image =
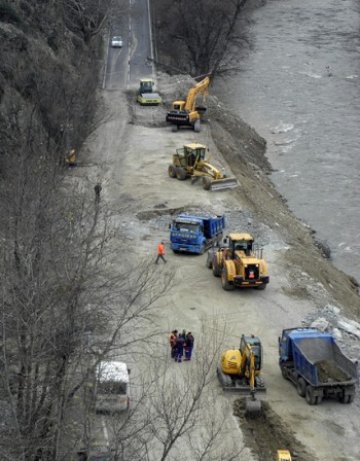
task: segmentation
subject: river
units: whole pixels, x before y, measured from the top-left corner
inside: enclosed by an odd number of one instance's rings
[[[272,180],[295,214],[316,231],[318,239],[328,244],[331,250],[332,260],[337,267],[360,281],[360,157],[359,153],[360,130],[360,11],[359,2],[352,0],[271,0],[251,14],[250,37],[254,47],[239,60],[240,73],[217,84],[217,90],[224,101],[267,140],[267,156],[274,170]]]

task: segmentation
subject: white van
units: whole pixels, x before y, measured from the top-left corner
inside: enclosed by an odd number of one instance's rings
[[[124,362],[114,361],[101,361],[97,370],[97,375],[95,395],[96,397],[95,406],[96,412],[115,412],[128,410],[130,406],[129,387],[129,375],[130,371]]]

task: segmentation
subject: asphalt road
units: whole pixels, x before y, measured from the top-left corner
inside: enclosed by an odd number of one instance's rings
[[[151,40],[149,9],[148,0],[130,0],[123,3],[121,7],[115,12],[110,21],[110,29],[106,39],[107,43],[106,63],[104,79],[104,88],[108,90],[135,88],[139,85],[140,78],[153,76]],[[115,35],[121,35],[123,38],[123,48],[111,48],[111,37]]]

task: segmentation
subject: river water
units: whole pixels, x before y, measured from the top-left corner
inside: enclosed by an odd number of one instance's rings
[[[252,24],[250,34],[253,45],[252,50],[239,59],[240,73],[217,85],[223,99],[230,106],[261,135],[268,141],[267,155],[274,169],[272,180],[281,194],[287,199],[289,206],[299,218],[316,230],[318,239],[326,242],[330,246],[333,262],[338,268],[360,280],[360,120],[360,11],[359,2],[355,0],[270,0],[251,15]]]

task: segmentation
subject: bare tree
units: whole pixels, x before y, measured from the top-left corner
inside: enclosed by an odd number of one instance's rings
[[[185,72],[194,75],[202,75],[210,73],[217,73],[232,70],[237,67],[230,62],[234,57],[234,50],[245,41],[245,34],[238,33],[238,25],[241,14],[248,0],[227,0],[220,2],[216,1],[200,0],[192,3],[185,0],[178,0],[166,8],[161,8],[161,0],[158,0],[153,8],[155,12],[155,19],[157,24],[156,39],[156,44],[161,55],[172,56],[170,63]]]
[[[237,428],[230,427],[229,421],[230,406],[225,406],[219,399],[219,389],[216,379],[216,370],[225,330],[216,319],[212,322],[204,322],[204,329],[198,339],[195,353],[191,362],[180,364],[174,363],[167,354],[161,353],[148,355],[146,362],[139,364],[139,370],[146,370],[146,376],[142,374],[134,380],[140,390],[140,399],[136,399],[135,412],[125,418],[114,415],[108,418],[106,422],[111,431],[110,444],[114,449],[114,459],[118,461],[135,460],[150,461],[183,460],[210,461],[215,460],[228,461],[239,460],[242,448],[237,441]],[[151,350],[168,350],[168,345],[161,341],[155,342]],[[130,431],[127,425],[131,422]],[[122,447],[119,451],[119,440]],[[137,418],[133,419],[135,413]]]
[[[130,260],[121,272],[115,270],[114,258],[121,257],[112,244],[111,214],[93,198],[93,185],[72,186],[62,180],[55,150],[49,152],[48,134],[37,116],[38,106],[20,109],[13,113],[14,126],[20,132],[16,149],[3,160],[7,179],[0,184],[1,200],[0,226],[2,239],[0,245],[2,262],[1,333],[1,353],[2,383],[0,395],[11,414],[11,430],[5,432],[2,439],[4,456],[32,461],[36,456],[51,460],[61,459],[62,453],[60,449],[69,423],[74,399],[87,382],[99,360],[115,348],[124,353],[152,335],[145,327],[152,319],[150,314],[153,304],[167,291],[172,275],[165,272],[160,279],[153,271],[149,261]],[[86,359],[90,365],[80,374],[76,371]]]

